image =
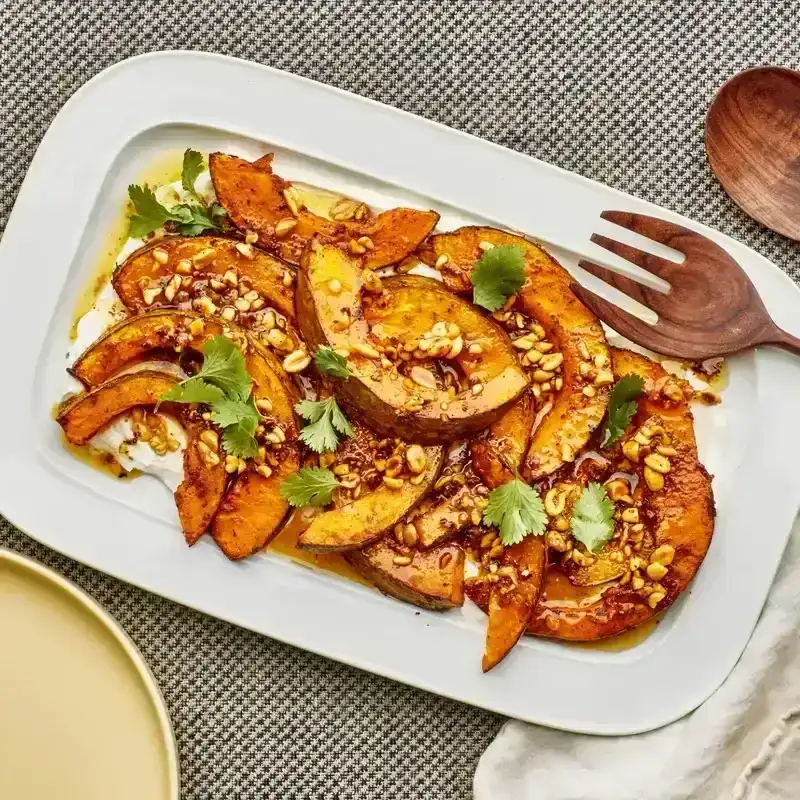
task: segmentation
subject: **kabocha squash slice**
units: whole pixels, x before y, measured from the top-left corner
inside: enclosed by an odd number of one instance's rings
[[[605,414],[611,382],[609,351],[600,322],[570,291],[571,276],[540,247],[519,236],[489,227],[464,227],[453,232],[431,236],[418,254],[424,263],[434,267],[441,257],[447,256],[447,261],[440,269],[446,286],[457,293],[471,292],[470,273],[488,245],[514,245],[522,249],[525,260],[526,280],[511,309],[506,309],[495,316],[509,315],[508,322],[516,329],[516,312],[544,329],[544,341],[552,345],[545,357],[559,352],[564,358],[559,367],[563,387],[554,393],[551,408],[531,435],[527,453],[520,465],[520,472],[529,480],[538,480],[554,472],[566,461],[571,461],[587,441]],[[503,423],[497,423],[498,430],[489,430],[486,442],[504,437]],[[490,484],[498,479],[487,472],[482,476]],[[478,458],[475,466],[479,471],[488,461]],[[535,379],[540,362],[529,367]],[[543,395],[540,407],[547,401]]]
[[[285,286],[284,276],[294,272],[287,264],[249,244],[228,238],[213,236],[183,237],[178,236],[161,239],[146,245],[133,253],[116,269],[112,281],[115,289],[123,304],[134,314],[161,306],[172,306],[182,301],[190,303],[209,291],[225,296],[233,287],[230,273],[247,282],[248,290],[239,294],[258,293],[250,302],[254,306],[251,313],[271,307],[290,319],[294,317],[294,285]],[[220,310],[229,307],[239,314],[232,301],[218,299],[216,304]]]
[[[447,541],[462,537],[469,528],[480,524],[482,515],[481,510],[488,492],[472,468],[468,442],[458,442],[448,449],[444,468],[433,489],[422,502],[406,519],[406,525],[410,525],[416,533],[411,535],[420,549],[429,549]]]
[[[287,201],[287,196],[292,197],[291,185],[272,172],[270,155],[253,162],[221,153],[212,153],[209,158],[210,173],[218,201],[225,209],[231,222],[240,230],[257,234],[259,246],[293,264],[299,263],[302,252],[308,241],[316,235],[346,245],[363,237],[369,240],[369,249],[359,245],[365,253],[365,266],[376,268],[398,263],[408,256],[434,229],[440,217],[436,212],[402,208],[391,209],[375,216],[362,204],[350,202],[350,212],[355,216],[347,220],[330,220],[297,206],[297,199],[291,200],[294,208]]]
[[[311,524],[298,538],[298,546],[302,549],[324,552],[345,551],[364,547],[382,537],[385,532],[393,527],[423,498],[435,483],[443,462],[443,448],[434,446],[425,447],[426,465],[422,480],[415,485],[405,478],[397,489],[381,482],[374,490],[343,506],[326,511],[314,518]]]
[[[298,276],[297,317],[304,339],[314,347],[325,345],[350,352],[349,364],[355,376],[336,383],[336,396],[363,416],[366,424],[386,435],[399,435],[406,440],[430,444],[453,441],[480,430],[498,419],[529,385],[506,334],[472,305],[443,288],[438,281],[410,275],[385,279],[377,292],[373,274],[364,272],[363,265],[334,246],[321,244],[315,240],[306,250]],[[431,363],[425,359],[412,364],[409,348],[417,347],[437,323],[456,326],[460,333],[447,343],[455,349],[447,364],[456,365],[470,385],[460,386],[454,397],[428,369],[422,370],[425,382],[418,377],[419,365]],[[463,337],[472,337],[482,342],[481,353],[470,352]],[[384,348],[384,358],[379,357],[378,347]],[[363,282],[367,273],[370,291]],[[420,349],[412,355],[427,356]],[[396,354],[395,363],[385,356]]]
[[[412,550],[395,544],[391,537],[387,537],[360,550],[349,551],[344,555],[349,564],[361,575],[384,593],[397,599],[431,610],[444,610],[463,605],[464,593],[463,589],[464,551],[456,544],[445,544],[427,551]]]
[[[710,544],[714,525],[714,504],[710,477],[698,460],[691,412],[687,401],[667,398],[662,390],[669,377],[659,365],[640,355],[626,350],[613,349],[614,372],[617,377],[633,373],[645,378],[646,396],[640,400],[637,413],[623,440],[605,455],[612,459],[611,471],[617,467],[624,456],[626,469],[639,475],[639,485],[633,494],[644,529],[641,547],[632,553],[642,563],[634,574],[645,584],[635,589],[631,575],[599,585],[576,587],[560,564],[551,564],[547,571],[541,598],[528,629],[531,634],[570,640],[590,640],[608,637],[645,622],[671,605],[698,571]],[[636,448],[626,444],[644,425],[653,433],[653,446],[659,445],[669,453],[669,471],[663,477],[663,489],[651,491],[643,471],[643,454],[633,463],[623,452],[634,453]]]
[[[156,406],[160,397],[177,383],[178,379],[171,374],[148,370],[118,376],[65,402],[56,418],[70,444],[83,445],[120,415],[140,406]],[[191,546],[207,530],[225,493],[227,478],[223,462],[210,466],[201,456],[197,446],[202,432],[207,429],[198,415],[188,414],[185,408],[170,406],[183,421],[189,437],[183,458],[184,478],[174,494],[180,520],[187,541]]]
[[[526,631],[541,593],[547,558],[547,549],[542,536],[528,536],[520,543],[506,548],[503,555],[503,566],[513,574],[515,582],[508,583],[503,579],[491,585],[488,600],[488,620],[484,654],[482,660],[482,669],[486,673],[503,660]]]
[[[493,489],[511,481],[519,470],[528,449],[528,445],[536,416],[534,396],[526,392],[496,423],[473,439],[470,446],[473,468],[487,486]]]
[[[268,478],[257,472],[254,464],[234,479],[212,526],[212,535],[225,554],[232,559],[244,558],[260,550],[276,535],[289,511],[289,504],[280,496],[279,487],[282,479],[300,468],[300,456],[293,406],[297,399],[294,389],[274,356],[246,333],[234,325],[227,328],[245,347],[245,362],[253,383],[253,397],[270,401],[273,410],[267,415],[266,424],[280,425],[286,440],[273,456],[275,463]],[[87,350],[72,367],[71,373],[88,386],[94,386],[130,365],[158,354],[191,351],[199,355],[205,342],[226,330],[219,321],[188,312],[166,309],[129,318],[114,326]]]

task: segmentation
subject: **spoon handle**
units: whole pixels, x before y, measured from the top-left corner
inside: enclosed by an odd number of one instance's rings
[[[768,343],[776,345],[784,349],[797,355],[800,355],[800,338],[794,336],[776,326],[774,335]]]

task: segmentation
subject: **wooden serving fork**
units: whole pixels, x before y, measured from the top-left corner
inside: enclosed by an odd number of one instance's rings
[[[600,319],[629,340],[658,353],[684,359],[697,360],[730,354],[762,344],[776,345],[800,355],[800,340],[779,328],[771,318],[752,283],[744,271],[720,246],[701,234],[673,223],[649,216],[619,211],[604,211],[601,218],[683,253],[686,260],[676,263],[598,234],[592,235],[591,241],[667,282],[671,289],[665,293],[587,260],[578,262],[582,268],[658,314],[658,322],[650,324],[623,310],[581,285],[573,283],[572,290]]]

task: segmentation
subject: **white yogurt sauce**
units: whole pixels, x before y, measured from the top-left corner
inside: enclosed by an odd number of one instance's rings
[[[120,454],[119,445],[133,437],[131,415],[122,415],[89,442],[92,449],[109,454],[127,471],[137,470],[155,477],[173,492],[184,479],[183,454],[186,443],[186,435],[181,426],[169,417],[162,415],[166,422],[170,436],[181,443],[180,449],[161,455],[156,454],[146,443],[139,442],[129,447],[127,454]],[[78,322],[75,338],[66,356],[68,367],[110,327],[127,316],[126,310],[109,279],[99,294],[92,307]],[[158,201],[170,205],[190,200],[188,193],[184,190],[180,181],[156,188],[155,193]],[[115,261],[115,266],[121,264],[135,251],[145,244],[143,239],[129,238],[122,247]],[[198,177],[195,186],[204,198],[213,203],[214,198],[209,172],[205,171]],[[136,369],[151,368],[174,371],[174,365],[168,365],[163,362],[144,362],[137,365]],[[82,388],[78,381],[68,375],[64,390],[65,394]]]

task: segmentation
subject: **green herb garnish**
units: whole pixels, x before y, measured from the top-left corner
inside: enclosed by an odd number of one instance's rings
[[[128,186],[128,193],[135,212],[130,217],[130,235],[135,238],[142,238],[164,226],[168,222],[175,223],[180,234],[190,236],[198,235],[207,230],[221,230],[225,211],[217,204],[207,205],[195,188],[196,179],[205,168],[202,155],[188,148],[184,154],[181,180],[183,188],[190,194],[195,202],[179,204],[169,207],[159,203],[153,191],[147,184]]]
[[[335,352],[332,348],[325,346],[321,346],[317,350],[314,356],[315,363],[320,371],[340,379],[347,379],[353,375],[348,366],[346,358]]]
[[[334,397],[330,397],[324,400],[316,401],[304,400],[297,403],[294,408],[296,412],[309,422],[300,430],[300,439],[312,450],[318,453],[334,451],[337,447],[341,438],[347,438],[353,436],[353,430],[349,422],[339,407]]]
[[[628,374],[618,380],[610,393],[607,416],[603,428],[601,446],[607,447],[617,441],[624,432],[636,412],[638,405],[635,401],[644,394],[644,380],[640,375]]]
[[[501,542],[507,546],[519,543],[526,535],[540,535],[545,531],[547,517],[540,496],[537,490],[516,477],[510,482],[493,490],[489,496],[489,503],[484,512],[483,518],[484,524],[498,526]]]
[[[583,543],[590,552],[594,552],[613,537],[614,531],[613,515],[615,506],[608,496],[604,487],[599,483],[591,482],[583,490],[573,507],[570,525],[573,536],[579,541]]]
[[[340,486],[333,473],[328,469],[316,467],[307,467],[299,470],[299,472],[283,480],[280,486],[280,496],[292,506],[296,507],[311,506],[324,506],[329,504],[332,500],[333,491]]]
[[[473,286],[473,302],[492,312],[502,307],[508,298],[519,291],[525,282],[524,255],[522,248],[516,245],[503,245],[493,247],[486,251],[477,262],[470,275],[470,279]]]
[[[204,359],[201,369],[192,377],[176,385],[160,398],[160,402],[191,403],[205,403],[210,407],[211,420],[223,429],[223,443],[226,453],[241,458],[252,458],[258,453],[258,444],[255,438],[255,432],[261,418],[252,396],[252,379],[247,370],[243,354],[229,338],[217,335],[206,342],[203,349]]]

